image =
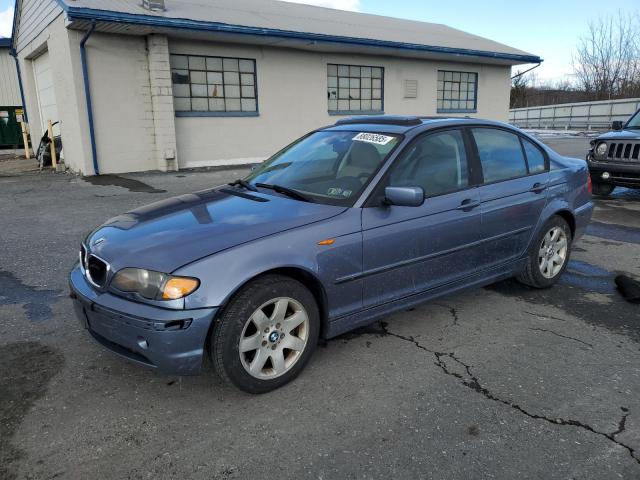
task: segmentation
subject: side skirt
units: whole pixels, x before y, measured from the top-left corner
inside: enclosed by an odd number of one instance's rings
[[[327,340],[357,328],[368,325],[377,320],[393,313],[411,308],[440,297],[464,290],[478,288],[513,277],[517,272],[523,269],[526,259],[520,259],[511,263],[477,273],[459,280],[382,304],[342,317],[330,321],[325,334]]]

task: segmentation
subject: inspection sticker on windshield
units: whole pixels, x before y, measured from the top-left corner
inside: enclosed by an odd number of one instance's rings
[[[371,133],[367,133],[363,132],[354,137],[352,141],[358,141],[377,144],[382,145],[386,145],[395,138],[393,137],[379,134]]]

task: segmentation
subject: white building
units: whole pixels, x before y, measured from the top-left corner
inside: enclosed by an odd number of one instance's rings
[[[10,46],[11,40],[8,38],[0,38],[0,107],[20,107],[21,103],[15,59],[10,54]]]
[[[541,62],[537,56],[445,26],[269,0],[104,0],[18,0],[13,41],[19,57],[31,129],[36,139],[48,120],[59,121],[66,165],[89,176],[97,165],[100,173],[110,173],[248,163],[262,160],[289,142],[312,129],[336,122],[338,116],[361,114],[471,115],[507,121],[511,65]]]

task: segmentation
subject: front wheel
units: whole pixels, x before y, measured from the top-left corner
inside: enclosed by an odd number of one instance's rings
[[[615,187],[614,185],[598,182],[592,180],[592,190],[594,195],[599,196],[603,196],[605,197],[610,195],[614,191]]]
[[[311,356],[318,342],[320,323],[318,307],[312,294],[304,285],[288,277],[277,275],[268,275],[250,282],[235,295],[215,325],[211,340],[211,352],[215,370],[222,379],[249,393],[265,393],[280,387],[294,379],[301,371]]]
[[[531,245],[529,252],[525,269],[517,278],[523,284],[537,288],[548,288],[555,284],[567,267],[571,253],[572,239],[571,229],[565,220],[559,216],[553,216],[545,225],[536,239]]]

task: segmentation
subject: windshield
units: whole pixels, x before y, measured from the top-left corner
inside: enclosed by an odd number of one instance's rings
[[[626,127],[627,128],[640,129],[640,111],[638,111],[629,121]]]
[[[364,132],[323,131],[310,134],[278,153],[255,169],[245,180],[258,187],[269,185],[294,190],[313,202],[344,206],[352,206],[376,172],[399,142],[400,136]]]

